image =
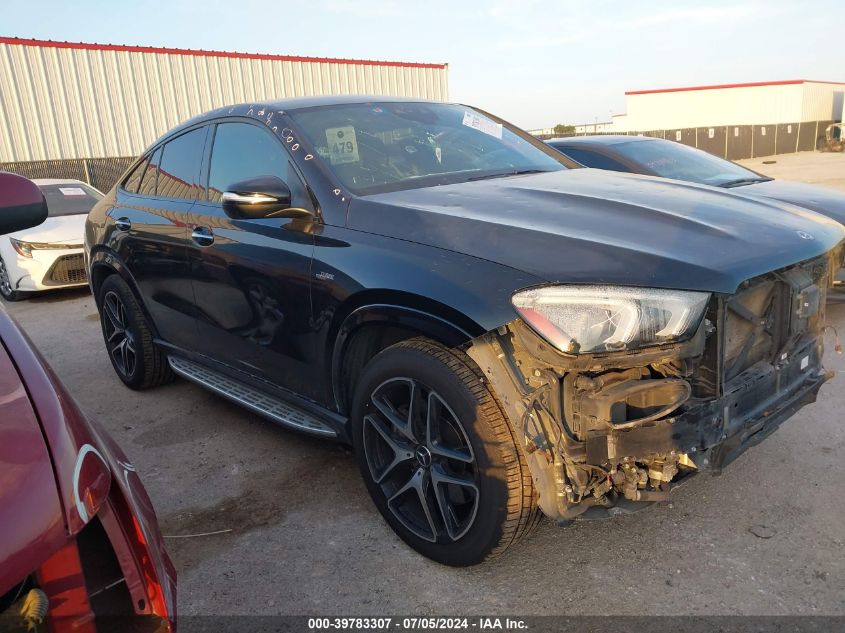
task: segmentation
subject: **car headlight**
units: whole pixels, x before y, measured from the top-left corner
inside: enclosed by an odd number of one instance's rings
[[[48,243],[28,242],[17,240],[13,238],[9,238],[14,249],[21,255],[25,257],[32,258],[32,250],[70,250],[83,248],[83,244],[55,243]]]
[[[710,297],[710,293],[602,285],[604,286],[553,286],[530,289],[516,293],[512,298],[513,305],[521,316],[536,332],[561,351],[570,354],[608,352],[635,349],[665,343],[682,341],[694,334],[700,323]]]
[[[9,238],[12,245],[16,252],[22,256],[30,258],[32,257],[32,244],[12,238]]]

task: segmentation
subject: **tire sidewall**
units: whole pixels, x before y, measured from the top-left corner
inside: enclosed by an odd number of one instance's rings
[[[360,471],[373,501],[386,521],[403,540],[420,553],[441,563],[456,566],[472,565],[482,561],[501,540],[503,526],[507,518],[509,497],[505,462],[501,440],[484,418],[477,399],[452,370],[437,358],[420,350],[404,347],[394,347],[380,353],[367,366],[358,382],[353,403],[351,426],[353,444]],[[380,486],[373,481],[363,448],[363,417],[373,407],[369,402],[370,394],[384,381],[399,377],[412,378],[434,390],[445,400],[457,417],[472,447],[479,475],[479,505],[473,525],[463,537],[452,543],[432,543],[420,538],[408,530],[391,512]]]

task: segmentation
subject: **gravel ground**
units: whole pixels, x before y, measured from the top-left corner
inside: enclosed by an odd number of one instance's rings
[[[845,430],[843,426],[845,357],[833,354],[828,340],[827,366],[839,375],[823,388],[818,402],[805,408],[764,443],[743,455],[718,478],[695,478],[671,499],[640,513],[604,522],[578,522],[565,530],[544,522],[531,538],[495,561],[470,569],[450,569],[420,558],[395,537],[372,506],[349,451],[337,445],[304,437],[275,426],[182,380],[145,394],[126,390],[112,372],[103,346],[93,300],[84,290],[43,295],[7,306],[82,405],[105,424],[137,466],[158,511],[164,534],[172,536],[231,529],[222,535],[169,540],[169,549],[179,571],[179,614],[465,614],[551,615],[560,614],[845,614],[845,527],[839,486],[845,479]],[[772,175],[845,188],[845,155],[811,153],[775,158],[776,164],[746,161],[751,167]],[[834,300],[828,306],[829,321],[845,333],[845,303]]]

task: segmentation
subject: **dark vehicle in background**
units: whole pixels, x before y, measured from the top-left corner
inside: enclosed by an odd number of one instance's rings
[[[86,236],[89,275],[112,365],[125,384],[136,389],[154,387],[178,374],[290,428],[351,443],[368,490],[387,523],[418,552],[449,565],[470,565],[501,552],[530,532],[542,512],[563,524],[578,516],[608,516],[666,498],[672,485],[699,471],[716,472],[810,401],[829,377],[822,367],[824,303],[831,267],[845,233],[839,224],[810,211],[737,196],[710,187],[583,169],[540,141],[485,112],[464,105],[362,97],[325,97],[226,107],[190,120],[156,141],[89,215]]]
[[[642,136],[605,135],[574,137],[548,140],[547,143],[571,159],[586,167],[674,179],[729,189],[735,193],[774,199],[810,209],[845,224],[845,194],[820,186],[773,179],[701,150],[668,140]]]
[[[175,571],[163,547],[154,511],[134,468],[110,437],[82,412],[15,322],[0,308],[0,524],[0,632],[49,631],[56,633],[108,631],[170,631],[175,621]],[[44,195],[32,181],[0,171],[0,235],[36,225],[48,216]]]
[[[571,159],[586,167],[666,178],[725,188],[739,194],[773,199],[810,209],[845,224],[845,194],[828,188],[801,183],[773,179],[698,149],[668,140],[639,136],[604,135],[551,139],[547,143]],[[845,282],[845,268],[836,273],[837,286]]]

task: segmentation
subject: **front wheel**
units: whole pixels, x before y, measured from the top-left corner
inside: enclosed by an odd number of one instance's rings
[[[415,550],[436,561],[453,566],[470,566],[500,553],[530,531],[540,519],[532,481],[507,420],[479,370],[467,356],[424,339],[415,339],[392,346],[377,355],[366,367],[357,385],[353,407],[352,430],[356,456],[368,490],[380,512],[396,533]]]
[[[11,281],[8,271],[2,257],[0,257],[0,295],[8,301],[18,301],[25,298],[25,294],[12,288]]]

